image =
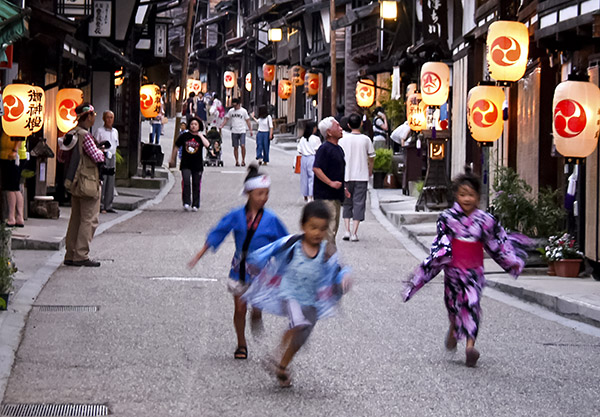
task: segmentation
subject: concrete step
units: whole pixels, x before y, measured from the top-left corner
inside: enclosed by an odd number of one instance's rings
[[[273,139],[273,143],[279,145],[284,143],[289,144],[289,143],[293,143],[295,148],[295,146],[297,142],[297,138],[298,139],[296,135],[288,133],[284,133],[280,134],[274,134]]]
[[[120,187],[127,187],[149,189],[161,189],[165,186],[168,181],[167,178],[161,178],[157,177],[153,178],[148,177],[144,178],[136,176],[126,179],[121,179],[116,181],[116,185]]]
[[[166,178],[168,179],[169,174],[167,169],[162,167],[156,167],[155,170],[155,178]],[[141,177],[143,176],[143,168],[140,166],[137,171],[136,176]]]

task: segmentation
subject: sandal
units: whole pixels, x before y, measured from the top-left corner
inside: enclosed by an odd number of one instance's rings
[[[291,387],[292,385],[291,376],[289,371],[284,367],[280,365],[276,365],[277,367],[275,373],[277,379],[279,383],[280,387],[285,388]]]
[[[238,347],[234,353],[234,358],[237,359],[243,360],[247,359],[248,355],[248,351],[246,346],[238,346]]]
[[[466,366],[469,367],[475,367],[478,360],[480,356],[479,352],[474,348],[467,348],[466,351]]]

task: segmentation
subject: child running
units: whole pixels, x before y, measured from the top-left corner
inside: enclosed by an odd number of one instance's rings
[[[243,191],[248,197],[247,203],[243,206],[233,210],[223,217],[208,235],[204,246],[189,263],[188,267],[193,268],[209,248],[216,250],[228,234],[233,230],[235,241],[235,250],[230,271],[228,287],[234,298],[234,325],[237,337],[237,347],[234,353],[234,359],[247,359],[248,355],[247,343],[245,337],[246,301],[241,299],[241,295],[245,292],[252,278],[246,265],[246,257],[248,253],[271,243],[288,234],[287,229],[275,214],[264,207],[268,199],[271,181],[269,177],[259,173],[257,165],[251,164],[248,169],[248,174],[245,180]],[[253,330],[260,330],[262,323],[262,316],[260,310],[253,308],[251,322]]]
[[[437,236],[432,244],[430,256],[425,259],[407,282],[402,294],[405,302],[443,269],[445,274],[444,284],[445,288],[444,297],[450,323],[445,342],[446,349],[452,351],[456,349],[457,341],[466,338],[466,366],[475,367],[480,355],[474,347],[478,332],[481,314],[480,299],[485,282],[483,262],[483,249],[505,270],[516,278],[522,272],[526,257],[525,248],[529,243],[529,239],[523,235],[515,234],[508,235],[496,219],[490,214],[478,209],[480,194],[480,180],[468,171],[453,181],[456,202],[453,207],[442,212],[437,222]]]
[[[242,298],[254,306],[273,314],[288,316],[290,329],[285,332],[281,341],[276,359],[269,360],[269,367],[273,369],[281,387],[291,387],[291,378],[288,366],[299,349],[304,345],[318,320],[332,315],[335,306],[343,293],[347,292],[351,285],[347,269],[342,269],[338,263],[335,246],[323,240],[327,235],[330,213],[326,205],[321,200],[308,203],[304,208],[301,220],[303,234],[285,237],[249,255],[248,267],[259,272],[247,291]]]

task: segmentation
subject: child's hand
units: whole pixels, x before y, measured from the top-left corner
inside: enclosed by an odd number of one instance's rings
[[[201,257],[202,256],[198,253],[189,261],[187,265],[189,269],[191,269],[197,264]]]
[[[343,294],[346,294],[351,288],[353,283],[351,278],[349,276],[345,276],[342,280],[341,287],[342,285],[342,290]]]

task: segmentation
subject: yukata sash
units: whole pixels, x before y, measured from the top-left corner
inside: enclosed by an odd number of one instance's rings
[[[484,248],[482,243],[477,241],[467,241],[459,239],[452,239],[451,243],[452,249],[452,260],[450,264],[451,266],[462,270],[482,268],[484,256],[483,252]]]

